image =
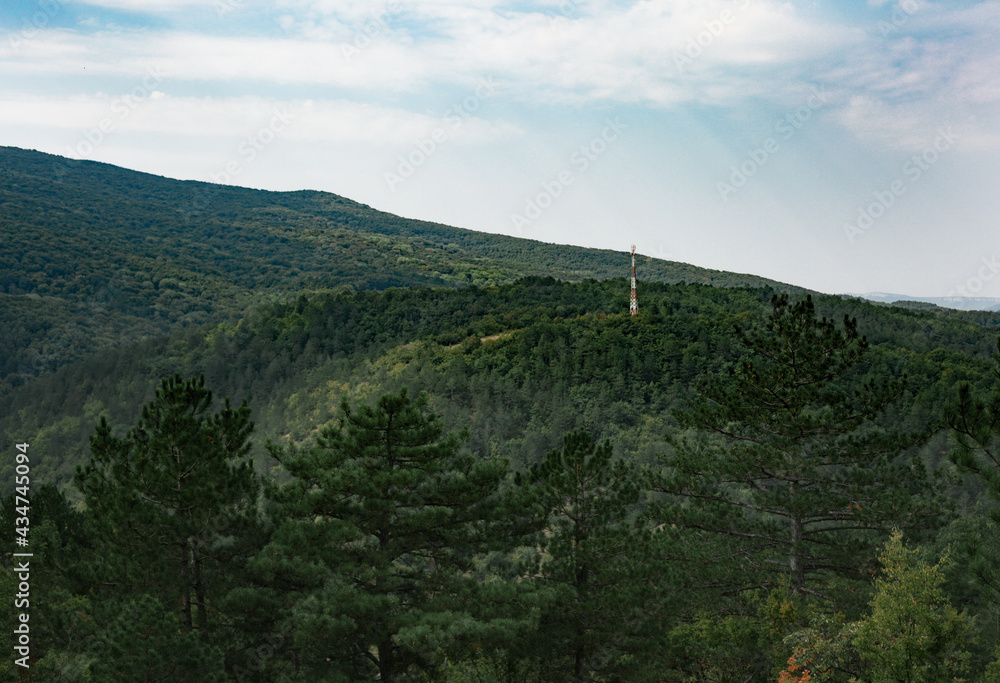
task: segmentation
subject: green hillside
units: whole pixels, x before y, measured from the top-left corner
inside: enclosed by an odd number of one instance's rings
[[[262,459],[265,438],[302,440],[328,421],[342,398],[367,400],[403,386],[430,393],[432,406],[452,428],[470,427],[474,436],[470,444],[479,455],[502,454],[523,465],[536,461],[570,429],[585,428],[600,436],[611,436],[630,453],[642,452],[672,424],[671,411],[683,406],[700,374],[734,360],[733,324],[746,324],[762,315],[774,290],[643,283],[643,313],[634,319],[627,315],[627,284],[625,279],[568,283],[548,278],[530,278],[499,287],[415,288],[317,294],[261,308],[236,321],[192,327],[76,361],[0,396],[0,434],[8,441],[30,439],[44,455],[36,471],[47,481],[66,483],[87,452],[88,437],[99,414],[106,413],[114,424],[126,426],[135,406],[149,400],[158,377],[203,374],[219,394],[249,402],[258,425],[257,458]],[[909,375],[911,404],[897,417],[898,425],[911,430],[935,422],[956,381],[987,382],[992,331],[965,322],[834,297],[819,298],[822,312],[835,318],[848,314],[859,319],[879,358],[879,370],[894,376]],[[0,473],[9,482],[11,464],[3,464]]]
[[[502,682],[1000,680],[1000,473],[994,456],[1000,435],[1000,382],[995,361],[998,314],[882,305],[649,258],[641,260],[639,315],[630,316],[626,254],[499,237],[391,216],[342,198],[318,192],[273,193],[167,179],[5,147],[0,150],[0,217],[7,268],[3,271],[0,414],[1,523],[31,555],[30,653],[0,661],[0,680],[61,680]],[[0,586],[14,595],[26,570],[8,550],[0,560]],[[0,616],[18,655],[20,619],[10,609]]]
[[[401,218],[329,193],[305,191],[280,193],[164,178],[94,162],[80,161],[4,146],[0,150],[0,238],[6,263],[0,278],[0,319],[8,332],[0,343],[0,388],[7,387],[97,351],[189,326],[232,318],[261,303],[285,300],[304,290],[346,289],[352,291],[414,286],[499,285],[533,274],[573,281],[619,277],[627,273],[627,257],[621,252],[558,245],[483,233]],[[698,282],[726,286],[777,285],[761,278],[720,272],[645,257],[640,260],[642,279],[666,282]]]
[[[141,671],[171,680],[379,680],[390,647],[417,657],[399,662],[399,681],[561,681],[579,660],[559,625],[590,614],[584,667],[625,681],[668,680],[774,680],[802,638],[804,653],[857,652],[849,629],[879,625],[867,611],[876,552],[894,521],[926,496],[918,487],[925,467],[948,475],[935,486],[966,514],[957,518],[940,502],[921,523],[907,522],[908,541],[939,555],[950,542],[963,553],[988,525],[980,482],[960,479],[945,458],[950,443],[938,424],[960,381],[982,394],[989,391],[992,330],[967,322],[830,296],[817,299],[818,313],[838,320],[850,315],[870,340],[864,364],[833,387],[834,395],[851,395],[852,388],[905,380],[906,388],[864,433],[930,432],[893,465],[902,469],[871,489],[880,469],[861,468],[862,481],[875,497],[836,504],[889,517],[844,522],[852,569],[822,569],[806,578],[830,598],[792,591],[760,574],[757,559],[781,565],[782,551],[700,531],[707,518],[665,534],[664,520],[675,519],[658,482],[684,431],[676,412],[690,410],[709,382],[735,381],[745,349],[733,328],[758,329],[774,290],[642,282],[642,314],[628,316],[626,280],[568,282],[532,277],[501,286],[319,293],[260,308],[235,321],[194,326],[73,361],[0,396],[0,440],[31,445],[33,535],[41,608],[52,617],[37,624],[41,672],[73,681],[114,680]],[[210,421],[188,436],[190,418],[145,411],[144,430],[131,432],[162,377],[203,375],[216,395],[249,402],[243,417],[257,423],[245,444],[267,491],[261,498],[245,470],[232,471],[234,503],[222,500],[225,469],[204,476],[195,495],[203,532],[182,531],[171,487],[159,488],[138,449],[132,470],[80,469],[94,453],[110,459],[164,439],[190,454],[189,476],[223,439]],[[423,434],[465,433],[440,453],[462,446],[449,466],[482,468],[406,493],[423,469],[353,460],[332,468],[309,469],[345,417],[338,405],[369,406],[403,389],[427,396],[426,410],[440,416]],[[418,545],[388,564],[341,527],[341,513],[361,524],[384,518],[385,500],[401,489],[398,509],[437,515],[432,498],[475,483],[486,497],[498,480],[511,498],[490,497],[467,530],[479,539],[468,548],[436,527],[411,532],[416,518],[380,523]],[[538,489],[560,467],[580,476],[586,499],[603,506],[590,537],[616,560],[600,564],[600,583],[584,592],[564,567],[566,522],[551,506],[564,505]],[[927,656],[948,665],[990,663],[998,636],[986,626],[966,644],[967,618],[954,616],[954,633]],[[994,608],[961,554],[944,590],[932,594],[988,619]],[[185,590],[191,569],[161,548],[165,533],[202,539],[203,582]],[[555,461],[565,435],[579,429],[608,446],[588,454],[580,472]],[[366,642],[369,621],[407,634],[396,646],[383,642],[374,661],[338,639]],[[337,475],[373,507],[367,512],[321,493]],[[150,658],[129,646],[136,628],[176,658]],[[414,585],[400,596],[371,577],[376,571]],[[178,613],[178,590],[209,591]],[[837,626],[823,614],[834,603],[854,624]],[[139,502],[121,481],[151,487]],[[16,461],[8,458],[0,473],[9,488]],[[82,512],[44,484],[61,484]],[[877,660],[858,662],[852,672],[877,670]],[[13,525],[13,496],[0,519]],[[824,628],[832,641],[815,641],[814,628]],[[556,488],[548,495],[577,496],[579,491]]]

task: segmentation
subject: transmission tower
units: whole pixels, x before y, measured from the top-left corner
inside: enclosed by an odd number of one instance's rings
[[[630,310],[630,315],[636,315],[638,311],[635,268],[635,245],[631,245],[631,287]]]

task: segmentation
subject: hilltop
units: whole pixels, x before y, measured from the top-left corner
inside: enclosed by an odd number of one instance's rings
[[[569,281],[623,277],[627,271],[627,253],[554,244],[451,227],[392,215],[334,194],[314,191],[274,192],[166,178],[101,163],[76,160],[18,148],[0,147],[0,232],[7,262],[0,278],[0,319],[9,333],[0,346],[0,391],[100,350],[164,334],[180,328],[231,319],[261,304],[293,299],[302,291],[346,290],[357,291],[416,286],[497,286],[534,274]],[[639,262],[642,280],[798,290],[763,278],[706,269],[642,256]]]

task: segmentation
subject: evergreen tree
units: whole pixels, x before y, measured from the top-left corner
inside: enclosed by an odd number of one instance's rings
[[[792,305],[785,294],[772,298],[772,312],[761,329],[735,331],[747,352],[727,374],[711,377],[700,384],[700,394],[692,410],[677,414],[681,425],[695,431],[693,436],[670,437],[674,452],[652,479],[652,488],[671,496],[659,511],[659,521],[723,536],[734,545],[724,562],[739,565],[743,573],[730,572],[730,588],[789,586],[795,594],[823,593],[825,581],[835,578],[862,579],[865,568],[873,565],[874,545],[893,525],[909,527],[930,522],[940,511],[940,500],[920,463],[900,458],[906,449],[919,443],[923,436],[887,432],[879,428],[877,418],[902,392],[904,379],[876,381],[863,376],[861,366],[868,343],[858,333],[855,321],[846,317],[841,328],[829,319],[817,318],[811,296]]]
[[[135,681],[143,683],[156,683],[167,681],[182,683],[221,683],[226,680],[223,655],[219,648],[206,643],[198,631],[186,628],[176,611],[171,611],[159,600],[149,595],[141,596],[116,603],[117,616],[106,621],[90,648],[94,656],[90,667],[91,681]]]
[[[985,486],[987,495],[995,502],[1000,502],[1000,339],[998,339],[994,370],[995,380],[993,391],[987,399],[976,396],[968,382],[959,384],[954,400],[946,406],[943,421],[950,429],[957,446],[949,452],[949,458],[964,472],[974,474]],[[1000,508],[993,506],[989,513],[988,528],[971,540],[969,550],[972,556],[970,569],[991,600],[1000,605],[1000,546],[996,539],[1000,524]]]
[[[658,590],[668,583],[667,577],[652,569],[650,537],[636,520],[642,493],[637,470],[624,460],[614,460],[610,443],[595,445],[587,432],[579,431],[566,435],[562,449],[549,452],[544,459],[516,478],[545,527],[532,540],[539,553],[527,574],[543,587],[555,587],[554,598],[543,611],[539,630],[525,647],[542,661],[547,680],[593,680],[592,676],[629,673],[633,681],[657,651],[656,643],[649,636],[648,627],[658,623],[662,615],[655,609]]]
[[[229,567],[222,566],[226,543],[243,518],[254,515],[259,484],[248,456],[250,448],[249,436],[253,427],[246,404],[232,410],[227,399],[222,410],[211,413],[212,394],[204,385],[204,377],[187,381],[177,375],[163,380],[152,401],[143,407],[139,423],[123,437],[116,437],[103,417],[91,441],[92,461],[77,470],[76,485],[83,494],[88,515],[95,527],[96,558],[95,583],[109,587],[110,598],[125,599],[143,593],[159,596],[164,605],[170,605],[184,630],[208,631],[215,603],[224,590]]]
[[[269,486],[269,496],[277,503],[279,526],[272,542],[254,563],[262,582],[280,581],[290,593],[287,628],[295,640],[285,649],[300,672],[314,680],[364,680],[399,681],[440,664],[449,645],[485,639],[490,631],[511,627],[510,621],[486,623],[478,618],[476,580],[470,576],[476,553],[506,542],[493,524],[500,483],[506,474],[506,463],[476,458],[460,449],[462,435],[445,434],[437,417],[423,413],[424,396],[412,401],[404,390],[380,398],[374,408],[363,404],[355,409],[343,401],[338,422],[322,431],[315,446],[307,450],[272,448],[272,453],[293,478],[285,487]]]

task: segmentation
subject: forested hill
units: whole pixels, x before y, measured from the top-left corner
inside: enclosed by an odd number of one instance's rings
[[[785,285],[649,259],[641,261],[639,315],[628,314],[627,254],[550,245],[405,220],[327,193],[274,193],[172,180],[10,148],[0,150],[0,215],[5,261],[0,298],[0,445],[0,525],[14,530],[15,547],[30,551],[30,654],[22,615],[0,612],[13,657],[0,661],[0,683],[25,679],[15,667],[30,664],[32,680],[528,682],[1000,680],[1000,479],[993,459],[1000,436],[1000,386],[993,371],[998,314],[903,308],[789,290]],[[0,557],[0,584],[9,596],[25,589],[27,566],[9,552]]]
[[[5,262],[0,278],[0,316],[6,332],[0,344],[0,391],[91,353],[191,325],[235,318],[254,305],[293,298],[299,291],[333,289],[363,290],[413,286],[499,285],[533,274],[574,281],[625,276],[628,264],[626,253],[551,244],[478,232],[398,217],[329,193],[307,191],[279,193],[165,178],[95,162],[81,161],[10,147],[0,147],[0,225]],[[796,289],[749,275],[738,275],[644,257],[639,262],[642,280]]]
[[[67,483],[77,465],[88,459],[88,440],[102,414],[123,431],[134,419],[135,407],[150,399],[160,377],[203,374],[218,395],[249,401],[257,427],[254,451],[262,458],[266,440],[305,441],[330,419],[341,399],[368,400],[403,387],[428,393],[431,405],[450,429],[470,428],[470,447],[478,456],[502,455],[523,466],[536,461],[571,429],[586,428],[642,461],[662,446],[662,436],[673,423],[672,412],[686,404],[701,374],[736,360],[741,350],[732,326],[753,324],[766,312],[773,290],[643,282],[640,316],[629,317],[626,279],[572,283],[533,277],[500,287],[416,288],[316,294],[260,308],[237,322],[196,326],[79,360],[0,396],[0,440],[32,442],[39,456],[33,470],[43,481]],[[897,404],[891,416],[895,427],[917,429],[935,425],[957,381],[969,380],[985,390],[990,380],[989,359],[995,337],[991,329],[952,319],[829,296],[817,298],[820,312],[837,320],[850,314],[873,345],[867,372],[873,377],[911,377],[906,402]],[[0,466],[0,480],[9,485],[13,464]]]

